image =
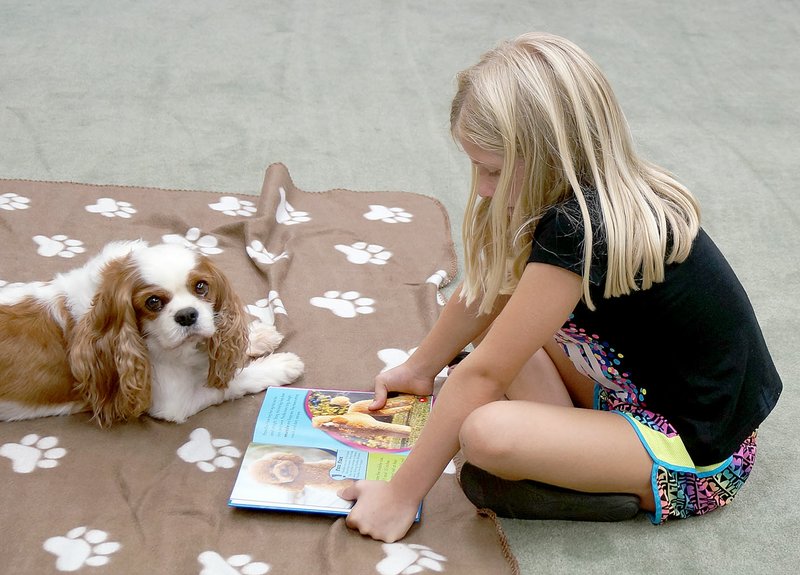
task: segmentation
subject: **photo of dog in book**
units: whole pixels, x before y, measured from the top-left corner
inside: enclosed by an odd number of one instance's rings
[[[283,339],[272,324],[249,322],[243,305],[227,278],[211,259],[185,247],[170,244],[150,245],[143,241],[111,242],[83,266],[55,276],[47,283],[37,282],[0,288],[0,422],[86,412],[102,427],[144,415],[180,423],[206,407],[294,381],[304,372],[303,362],[294,353],[272,353]]]

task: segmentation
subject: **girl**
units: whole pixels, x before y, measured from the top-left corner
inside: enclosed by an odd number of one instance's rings
[[[459,479],[467,496],[477,507],[493,509],[500,517],[620,520],[645,509],[653,522],[705,513],[728,503],[749,476],[756,454],[756,429],[775,405],[782,386],[745,292],[720,252],[700,227],[698,205],[691,193],[668,173],[635,155],[629,130],[606,78],[583,51],[565,39],[535,32],[500,45],[460,75],[451,113],[451,132],[472,162],[472,188],[464,219],[465,280],[408,362],[376,377],[374,410],[382,406],[389,391],[431,394],[435,375],[471,341],[476,347],[451,373],[438,396],[432,416],[415,448],[390,482],[361,481],[341,492],[343,497],[357,500],[346,524],[376,539],[392,543],[406,535],[421,501],[459,448],[466,460]]]

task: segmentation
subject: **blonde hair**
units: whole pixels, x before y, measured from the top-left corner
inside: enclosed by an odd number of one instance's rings
[[[504,43],[484,55],[477,64],[458,74],[458,89],[451,106],[451,131],[454,136],[503,157],[503,166],[492,200],[478,198],[478,169],[473,167],[471,195],[467,203],[462,231],[465,254],[465,279],[461,294],[469,306],[480,298],[479,313],[489,313],[499,295],[513,292],[526,265],[537,220],[549,208],[575,195],[584,227],[583,299],[590,309],[595,309],[589,293],[589,270],[592,257],[593,233],[586,191],[595,189],[609,248],[604,297],[620,296],[664,280],[664,265],[685,260],[699,228],[699,207],[693,195],[666,171],[636,156],[627,123],[605,76],[583,50],[561,37],[542,33],[529,33]],[[524,169],[522,188],[512,210],[508,208],[516,165]]]

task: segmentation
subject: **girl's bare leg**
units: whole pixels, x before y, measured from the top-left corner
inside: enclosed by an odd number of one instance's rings
[[[655,510],[651,482],[652,461],[631,425],[621,415],[572,406],[590,407],[593,395],[593,383],[575,370],[557,346],[548,346],[530,359],[506,394],[511,401],[494,402],[475,410],[463,424],[460,436],[462,452],[470,463],[498,477],[510,480],[528,479],[577,491],[597,493],[629,493],[639,497],[641,508],[650,511]]]

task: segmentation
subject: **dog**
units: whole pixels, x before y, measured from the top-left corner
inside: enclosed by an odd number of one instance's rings
[[[410,435],[412,429],[409,425],[389,423],[378,420],[366,413],[358,412],[350,412],[339,415],[325,415],[312,417],[312,426],[319,429],[336,431],[345,435],[366,439],[377,435],[406,438]]]
[[[273,326],[259,321],[248,325],[245,307],[222,272],[210,259],[186,247],[168,244],[151,245],[141,240],[109,243],[82,267],[55,276],[51,282],[0,287],[0,420],[8,421],[89,411],[101,428],[144,415],[180,423],[206,407],[294,381],[305,370],[302,361],[293,353],[271,353],[283,339]]]

